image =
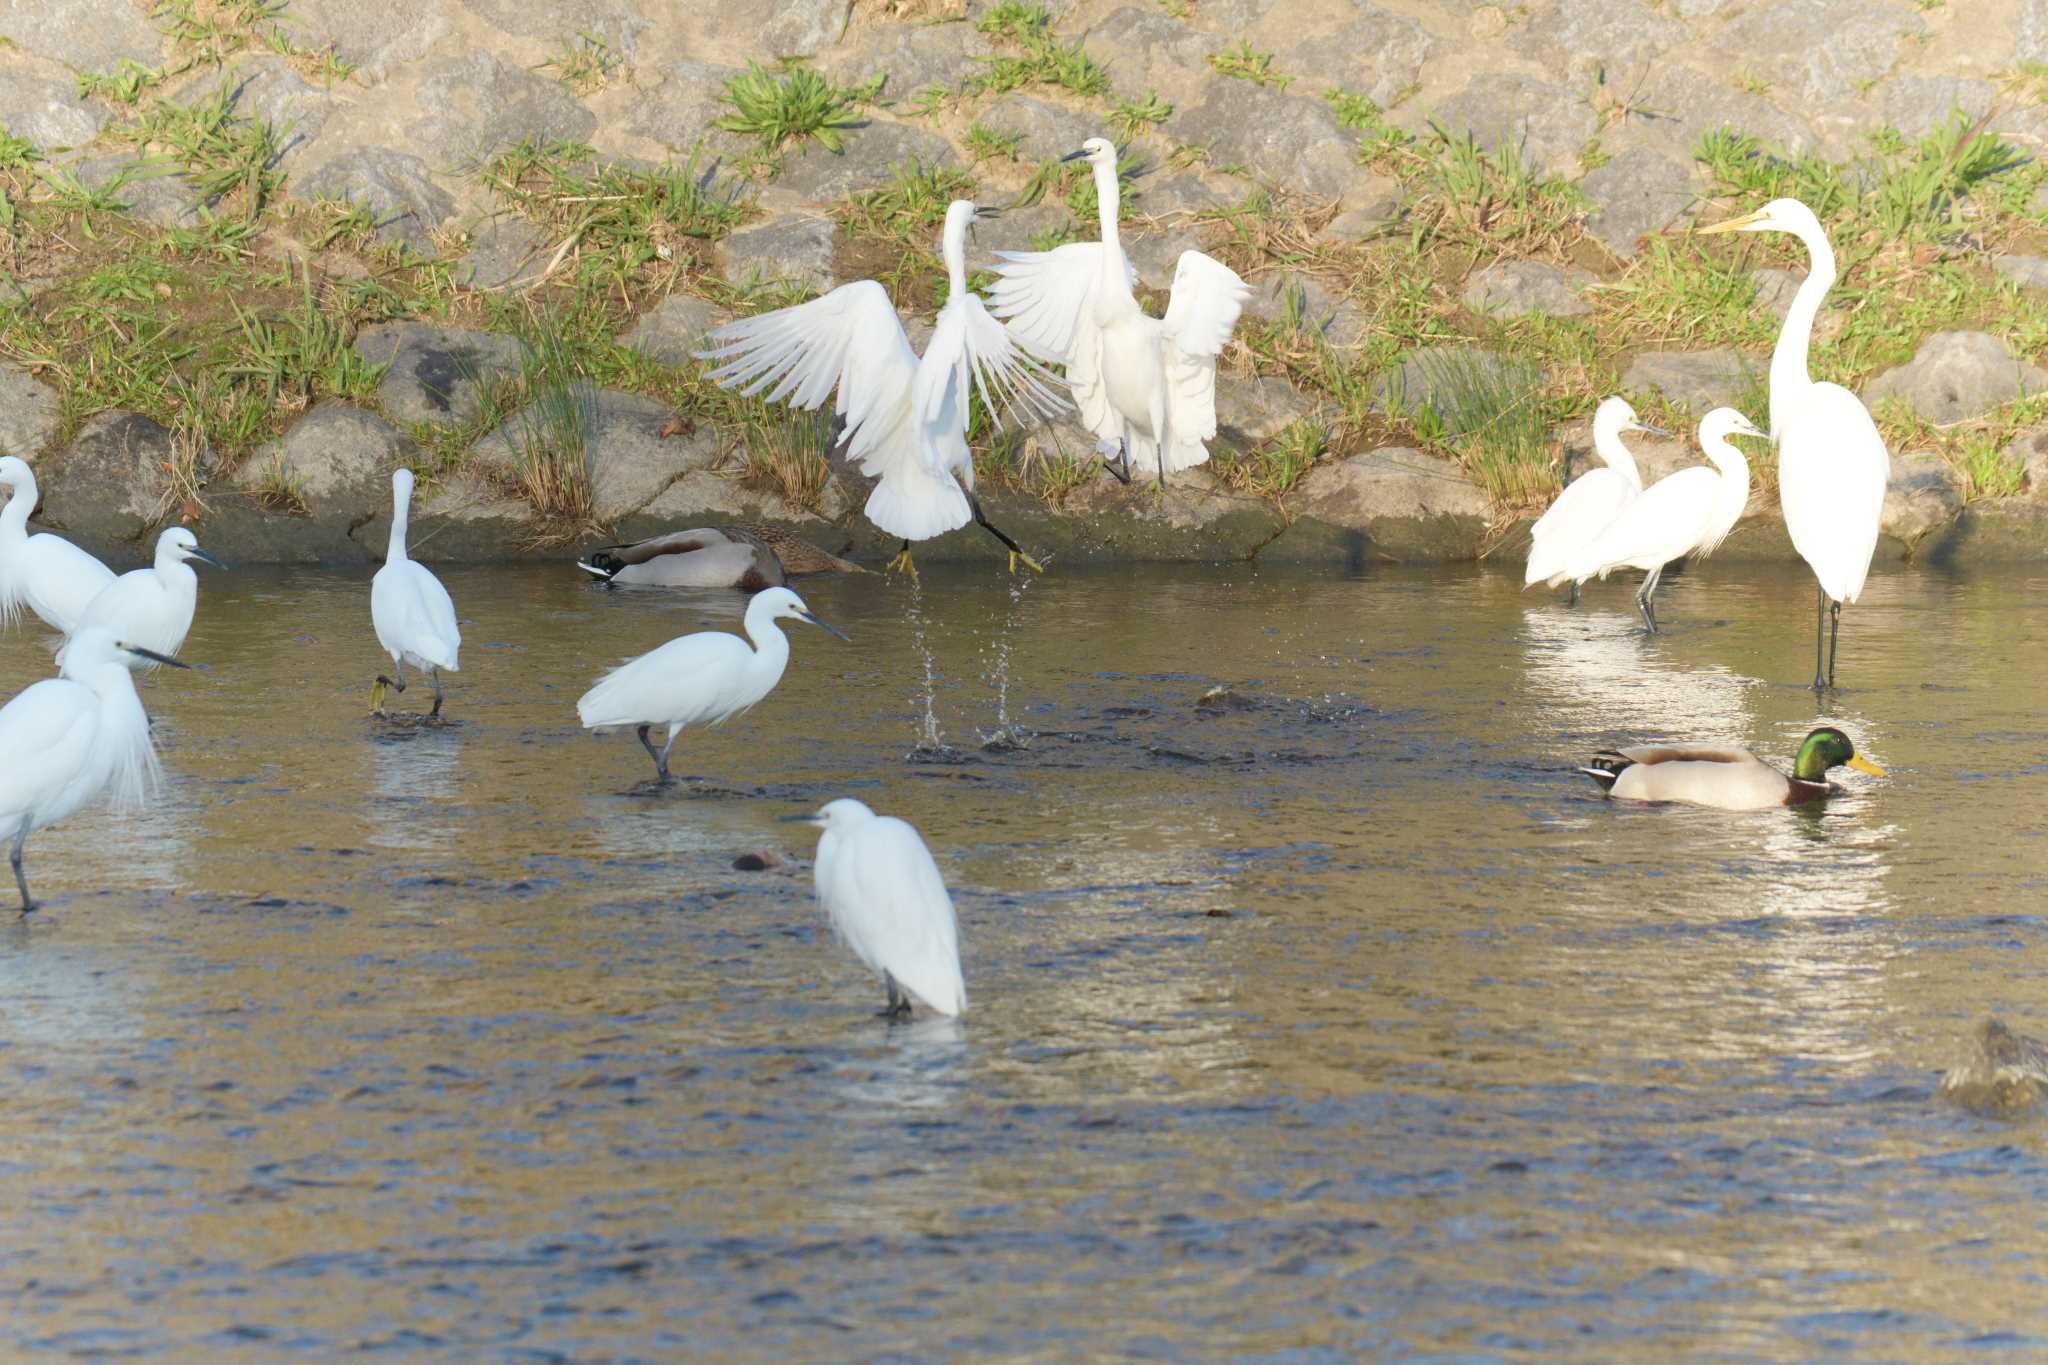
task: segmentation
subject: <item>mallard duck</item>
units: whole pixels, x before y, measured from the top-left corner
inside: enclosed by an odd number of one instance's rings
[[[1610,796],[1633,800],[1683,802],[1729,810],[1753,810],[1820,800],[1840,790],[1827,780],[1827,771],[1842,764],[1875,776],[1885,776],[1885,769],[1857,755],[1848,736],[1838,728],[1823,727],[1812,730],[1799,747],[1793,776],[1788,777],[1744,749],[1704,745],[1647,746],[1599,753],[1580,771],[1600,783]]]
[[[578,561],[578,567],[597,578],[618,584],[672,587],[736,588],[750,593],[785,585],[789,577],[826,572],[861,572],[856,565],[833,556],[783,530],[767,525],[731,525],[674,532],[627,545],[605,547]]]

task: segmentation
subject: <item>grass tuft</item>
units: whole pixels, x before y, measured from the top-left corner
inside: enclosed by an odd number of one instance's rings
[[[717,127],[754,139],[768,152],[813,137],[834,154],[845,150],[841,131],[861,123],[860,107],[879,96],[882,77],[858,87],[841,87],[804,65],[790,65],[778,72],[751,63],[748,70],[728,80],[720,99],[734,111],[715,121]]]

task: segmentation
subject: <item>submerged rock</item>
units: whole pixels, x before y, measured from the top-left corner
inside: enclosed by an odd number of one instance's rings
[[[1942,1098],[1974,1112],[2000,1117],[2019,1117],[2038,1108],[2048,1083],[2048,1047],[2026,1035],[2015,1033],[1999,1019],[1989,1018],[1976,1025],[1963,1058],[1943,1076],[1937,1092]]]
[[[1936,333],[1923,342],[1910,362],[1883,373],[1865,387],[1862,399],[1871,406],[1886,398],[1901,399],[1927,420],[1944,424],[1973,418],[2021,396],[2040,392],[2048,383],[2048,373],[2013,356],[2002,339],[1981,331],[1948,331]]]

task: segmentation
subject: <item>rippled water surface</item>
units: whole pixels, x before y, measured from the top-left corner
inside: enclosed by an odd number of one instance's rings
[[[147,682],[168,780],[161,805],[138,816],[91,810],[30,840],[29,869],[47,910],[0,930],[0,1356],[48,1351],[216,1358],[373,1350],[452,1357],[1083,1358],[1451,1354],[2034,1355],[2048,1348],[2048,1152],[2038,1122],[1994,1123],[1941,1105],[1932,1083],[1982,1013],[2048,1032],[2046,576],[1881,573],[1845,620],[1842,690],[1817,714],[1807,677],[1811,579],[1724,565],[1666,583],[1668,636],[1640,636],[1619,583],[1571,611],[1495,572],[1383,573],[1347,580],[1235,568],[1054,573],[1019,592],[987,570],[813,581],[804,593],[853,643],[795,625],[789,676],[751,715],[680,743],[674,768],[702,780],[660,794],[632,737],[581,734],[572,703],[600,668],[692,628],[736,625],[737,600],[602,592],[549,569],[450,571],[466,641],[446,731],[389,729],[364,716],[376,659],[364,577],[247,571],[209,577],[187,656],[209,667]],[[776,819],[849,793],[919,825],[956,892],[972,1009],[965,1021],[879,1022],[882,989],[832,941],[809,895],[810,830]],[[1596,747],[1659,736],[1742,741],[1780,762],[1824,714],[1892,772],[1817,810],[1736,814],[1609,804],[1571,768]],[[12,692],[45,669],[42,641],[20,630],[0,642],[0,689]],[[767,848],[792,856],[785,868],[741,873],[734,857]]]

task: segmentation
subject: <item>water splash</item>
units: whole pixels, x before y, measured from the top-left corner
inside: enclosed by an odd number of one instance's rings
[[[911,698],[913,705],[921,705],[921,716],[913,743],[912,756],[949,752],[949,747],[945,742],[936,711],[936,690],[938,678],[934,655],[927,642],[925,617],[922,608],[922,590],[919,578],[912,574],[909,616],[912,627],[912,645],[922,661],[922,693]]]
[[[1012,722],[1007,709],[1009,681],[1010,644],[1018,622],[1022,601],[1031,584],[1029,577],[1013,577],[1008,585],[1009,607],[995,642],[993,664],[983,677],[996,694],[996,726],[992,732],[977,730],[982,749],[990,751],[1008,751],[1027,747],[1031,732]]]

